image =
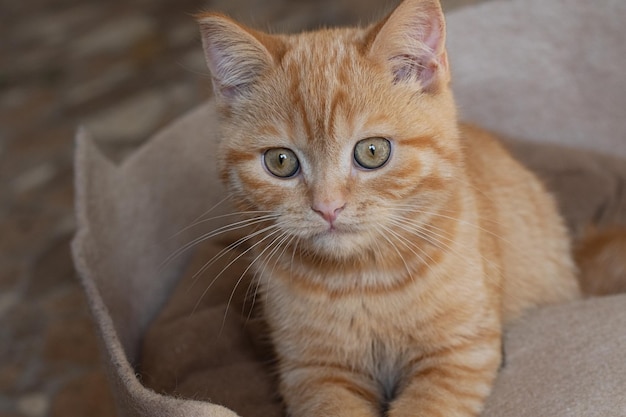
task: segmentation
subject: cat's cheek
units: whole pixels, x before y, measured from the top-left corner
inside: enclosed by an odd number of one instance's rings
[[[252,167],[248,166],[237,170],[233,170],[230,176],[231,179],[228,185],[229,190],[236,196],[252,205],[258,210],[262,210],[280,212],[291,211],[296,203],[301,200],[300,193],[298,189],[301,182],[299,178],[282,179],[274,177],[259,167]]]

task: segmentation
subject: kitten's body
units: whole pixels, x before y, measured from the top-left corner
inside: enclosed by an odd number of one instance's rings
[[[454,219],[445,218],[435,221],[436,233],[444,235],[442,249],[433,249],[427,256],[428,267],[420,263],[410,278],[402,261],[378,267],[375,259],[370,263],[360,260],[348,271],[295,256],[287,249],[283,259],[271,263],[266,311],[281,364],[282,392],[294,397],[297,404],[290,406],[294,416],[308,415],[379,416],[378,407],[399,394],[404,401],[392,402],[390,416],[425,415],[474,415],[480,408],[501,360],[501,328],[505,322],[531,306],[573,299],[578,295],[566,234],[552,202],[536,179],[518,164],[489,136],[474,128],[463,129],[463,139],[477,151],[466,150],[466,184],[460,183],[458,192],[441,213]],[[408,260],[417,258],[411,249],[420,254],[417,249],[397,243],[397,247]],[[327,398],[338,397],[319,408],[324,386],[328,387]],[[379,285],[359,286],[364,275],[374,275],[368,280]],[[403,279],[389,280],[389,269],[399,272]],[[339,290],[338,283],[352,282],[352,288]],[[389,248],[382,256],[394,257],[395,248]],[[415,392],[407,393],[407,385]]]
[[[365,29],[334,29],[293,36],[271,36],[248,30],[221,16],[201,16],[205,48],[222,114],[221,173],[242,210],[270,213],[262,225],[268,228],[256,237],[255,256],[261,289],[265,292],[265,312],[279,360],[281,392],[292,416],[379,416],[383,408],[390,417],[477,416],[501,362],[501,326],[528,307],[575,298],[579,295],[567,235],[554,203],[536,178],[512,159],[497,142],[475,127],[459,127],[450,88],[447,58],[443,44],[443,21],[437,1],[408,0],[379,25]],[[365,138],[385,137],[393,148],[388,161],[376,169],[362,169],[354,160],[355,145]],[[266,155],[269,149],[285,150],[283,157],[297,158],[299,170],[283,179],[271,174]]]

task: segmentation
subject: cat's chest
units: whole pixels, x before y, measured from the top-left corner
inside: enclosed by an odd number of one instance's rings
[[[266,308],[267,318],[274,330],[274,336],[277,342],[302,353],[326,352],[331,351],[343,356],[366,362],[380,362],[380,358],[396,358],[406,348],[418,339],[424,327],[420,325],[420,300],[416,295],[406,292],[375,294],[355,294],[336,296],[314,293],[297,293],[287,290],[283,292],[275,291],[268,297]]]
[[[336,363],[371,375],[390,396],[402,374],[406,362],[419,347],[416,342],[420,337],[420,325],[415,319],[419,308],[411,302],[413,297],[387,295],[368,296],[320,297],[311,296],[300,299],[291,298],[289,302],[283,301],[280,306],[273,306],[269,303],[267,312],[274,331],[273,338],[278,351],[285,359],[297,362],[303,361]]]

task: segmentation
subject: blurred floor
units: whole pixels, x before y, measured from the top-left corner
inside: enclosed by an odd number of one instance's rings
[[[0,214],[0,417],[84,416],[95,417],[116,415],[100,366],[97,344],[88,312],[72,266],[69,243],[74,232],[72,170],[73,133],[77,125],[85,124],[109,156],[118,161],[134,149],[152,133],[209,96],[210,87],[192,13],[204,9],[221,10],[257,27],[288,31],[371,20],[396,3],[379,0],[212,0],[127,0],[123,1],[35,0],[12,2],[5,0],[0,4]],[[485,0],[443,0],[445,10]]]

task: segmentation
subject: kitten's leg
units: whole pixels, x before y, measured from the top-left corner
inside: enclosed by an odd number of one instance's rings
[[[281,377],[282,393],[287,406],[288,416],[295,417],[381,417],[381,400],[379,390],[373,381],[366,376],[340,367],[329,367],[313,366],[311,367],[302,367],[282,373]]]
[[[413,373],[407,381],[396,399],[391,403],[388,417],[473,417],[478,416],[489,393],[501,362],[501,346],[500,333],[487,339],[468,341],[461,346],[450,347],[419,359]]]

